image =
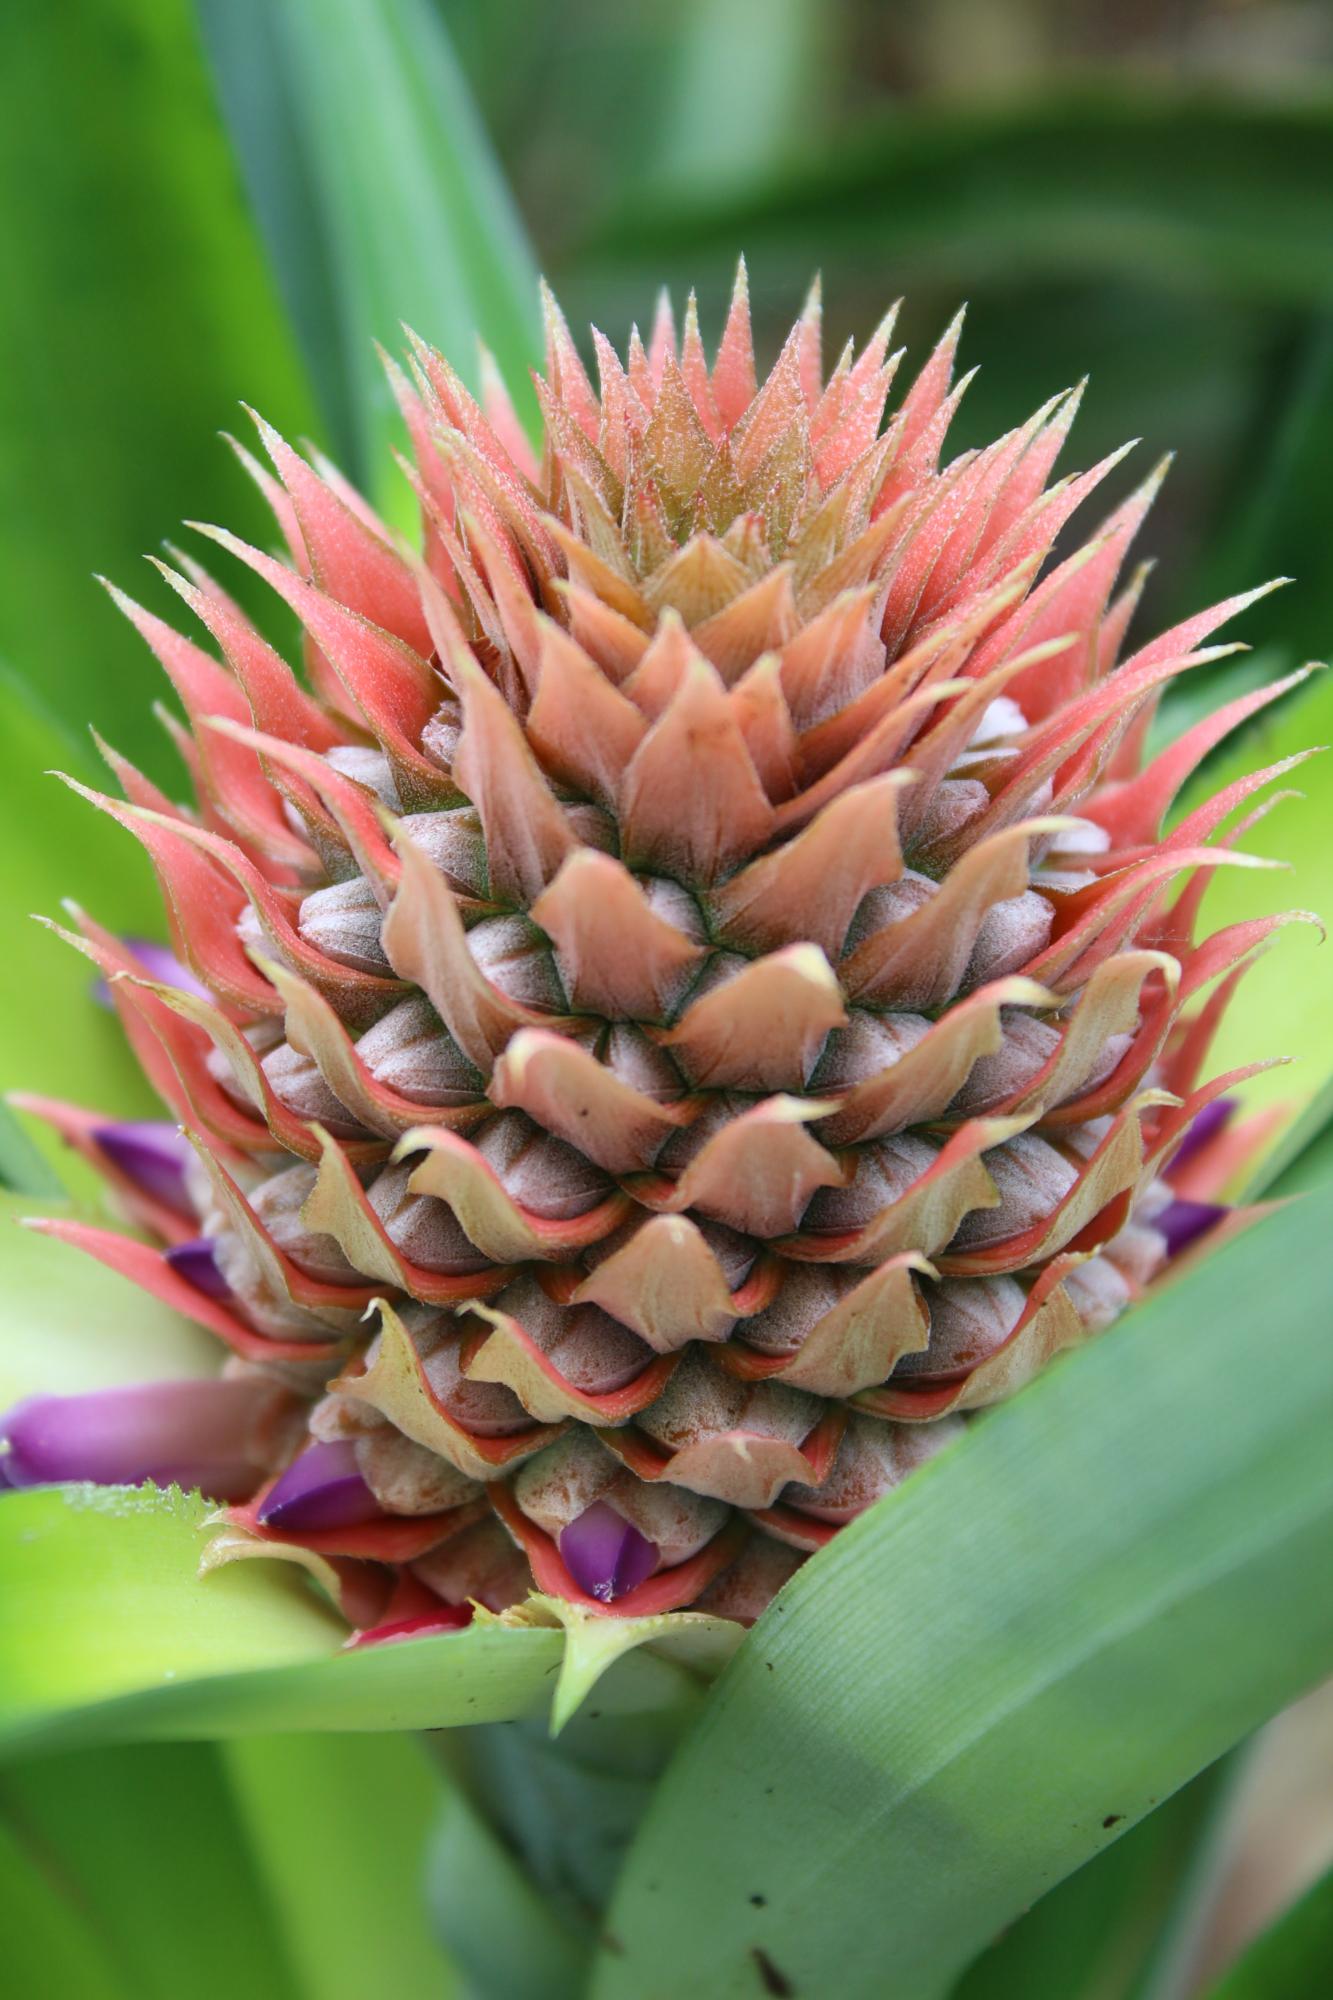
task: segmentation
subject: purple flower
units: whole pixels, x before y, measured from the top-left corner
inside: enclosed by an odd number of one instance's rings
[[[559,1552],[580,1589],[608,1604],[646,1580],[659,1565],[659,1550],[651,1541],[607,1503],[597,1501],[561,1531],[558,1541]]]
[[[253,1491],[264,1469],[257,1447],[273,1405],[274,1389],[264,1382],[203,1379],[142,1384],[71,1396],[38,1396],[17,1404],[0,1421],[0,1469],[7,1484],[15,1488],[73,1480],[109,1485],[152,1483],[197,1488],[216,1499],[240,1499]]]
[[[112,1165],[146,1196],[182,1214],[191,1215],[192,1207],[187,1191],[186,1172],[193,1153],[190,1144],[174,1124],[163,1121],[123,1121],[93,1127],[90,1137]]]
[[[1176,1168],[1199,1152],[1228,1124],[1238,1108],[1239,1101],[1235,1097],[1220,1096],[1209,1103],[1192,1119],[1172,1159],[1171,1170]]]
[[[316,1442],[303,1451],[271,1489],[260,1508],[258,1518],[263,1525],[284,1532],[301,1533],[346,1528],[381,1519],[383,1512],[358,1468],[353,1441]]]
[[[1152,1226],[1165,1238],[1168,1257],[1174,1258],[1218,1224],[1230,1211],[1226,1205],[1176,1198],[1152,1216]]]
[[[166,1262],[180,1276],[199,1291],[212,1299],[224,1302],[232,1297],[231,1289],[217,1262],[214,1238],[199,1237],[171,1246],[165,1253]]]

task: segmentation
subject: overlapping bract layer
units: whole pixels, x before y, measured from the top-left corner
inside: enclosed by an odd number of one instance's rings
[[[756,380],[743,274],[711,369],[691,306],[678,342],[667,310],[623,362],[597,334],[598,392],[550,300],[539,461],[493,378],[483,413],[441,355],[414,341],[410,378],[390,369],[414,445],[424,549],[402,551],[335,471],[259,426],[274,472],[243,456],[274,507],[286,560],[205,531],[267,580],[301,621],[304,683],[201,568],[164,571],[218,645],[219,659],[122,598],[180,695],[198,810],[180,810],[111,752],[127,801],[95,800],[143,841],[160,876],[185,979],[165,977],[82,915],[77,940],[103,973],[148,1075],[197,1151],[181,1196],[137,1178],[91,1115],[45,1106],[165,1248],[68,1225],[65,1232],[210,1328],[233,1350],[227,1374],[284,1388],[284,1421],[264,1402],[270,1481],[234,1515],[217,1553],[287,1552],[314,1567],[360,1625],[473,1599],[499,1609],[537,1587],[624,1614],[696,1605],[751,1619],[796,1563],[947,1441],[961,1421],[1109,1322],[1155,1273],[1171,1243],[1164,1172],[1191,1127],[1188,1196],[1208,1201],[1235,1160],[1236,1134],[1194,1123],[1229,1081],[1198,1082],[1219,1009],[1276,918],[1194,942],[1197,902],[1212,866],[1239,858],[1218,831],[1268,771],[1160,831],[1175,792],[1208,749],[1275,690],[1234,702],[1143,763],[1155,700],[1248,596],[1206,612],[1121,659],[1142,577],[1117,585],[1156,474],[1059,561],[1056,538],[1115,461],[1049,485],[1079,394],[1057,397],[1014,433],[943,464],[957,322],[888,420],[891,318],[824,380],[814,298],[761,386]]]

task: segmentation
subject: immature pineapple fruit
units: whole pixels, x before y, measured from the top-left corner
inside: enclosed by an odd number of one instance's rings
[[[71,1224],[54,1228],[213,1330],[233,1352],[220,1381],[31,1404],[10,1418],[8,1477],[195,1478],[232,1506],[218,1559],[264,1544],[312,1563],[358,1625],[444,1622],[542,1590],[622,1615],[692,1606],[750,1620],[800,1560],[1059,1352],[1107,1326],[1179,1243],[1221,1213],[1207,1199],[1236,1156],[1220,1081],[1196,1087],[1212,1028],[1243,960],[1278,919],[1192,941],[1215,831],[1264,773],[1160,832],[1164,811],[1199,758],[1274,690],[1231,703],[1142,766],[1155,699],[1247,596],[1193,618],[1119,662],[1142,577],[1113,593],[1156,473],[1061,562],[1046,562],[1065,524],[1120,457],[1047,487],[1079,398],[1065,393],[990,447],[938,463],[955,406],[953,325],[885,426],[891,317],[823,380],[815,298],[758,387],[743,270],[711,371],[691,303],[679,345],[664,306],[646,352],[634,333],[625,364],[597,333],[598,395],[550,299],[540,461],[494,380],[483,413],[441,355],[414,341],[410,380],[390,369],[414,444],[424,552],[400,551],[358,493],[259,425],[278,478],[249,461],[287,541],[287,562],[205,530],[271,584],[303,625],[307,689],[205,571],[160,568],[218,644],[222,663],[117,593],[181,696],[198,810],[179,809],[111,752],[128,803],[88,795],[144,842],[163,884],[178,962],[77,921],[172,1124],[132,1128],[29,1099],[103,1168],[129,1214],[166,1247]],[[1160,1178],[1188,1134],[1187,1202]]]

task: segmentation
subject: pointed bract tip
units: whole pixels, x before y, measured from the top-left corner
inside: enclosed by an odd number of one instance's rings
[[[964,301],[956,310],[937,342],[935,352],[953,354],[960,343],[968,309],[968,302]]]
[[[233,433],[224,429],[217,433],[227,445],[248,476],[258,484],[268,476],[246,444]],[[187,521],[183,524],[188,527],[195,525]]]

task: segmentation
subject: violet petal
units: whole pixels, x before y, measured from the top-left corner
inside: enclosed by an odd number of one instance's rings
[[[257,1515],[262,1524],[283,1532],[309,1532],[351,1527],[383,1518],[383,1512],[358,1468],[354,1441],[344,1440],[309,1445],[271,1488]]]
[[[165,1260],[174,1271],[200,1292],[215,1300],[224,1302],[232,1298],[232,1291],[217,1262],[214,1238],[199,1237],[170,1246],[165,1253]]]
[[[94,1127],[90,1137],[112,1165],[147,1196],[184,1215],[193,1213],[186,1182],[187,1167],[193,1156],[189,1143],[175,1125],[164,1121],[122,1121]]]
[[[120,940],[152,980],[207,1000],[213,997],[209,991],[168,947],[154,940],[126,935]],[[92,996],[98,1004],[108,1008],[115,1007],[107,980],[99,977],[92,986]]]
[[[1191,1121],[1170,1163],[1168,1171],[1172,1171],[1200,1151],[1229,1123],[1239,1106],[1239,1100],[1234,1097],[1220,1096],[1205,1106]]]
[[[1168,1257],[1175,1257],[1216,1226],[1230,1211],[1225,1205],[1181,1199],[1173,1200],[1153,1216],[1151,1226],[1163,1236],[1166,1242]]]
[[[8,1485],[20,1487],[67,1481],[85,1481],[97,1484],[155,1484],[198,1488],[215,1499],[242,1499],[254,1490],[262,1469],[250,1446],[273,1394],[264,1383],[203,1379],[124,1386],[75,1396],[37,1396],[17,1404],[0,1419],[0,1441],[7,1447],[1,1460]]]
[[[659,1566],[659,1550],[651,1541],[607,1503],[597,1501],[563,1529],[558,1538],[559,1553],[579,1587],[602,1602],[610,1603],[646,1580]]]

